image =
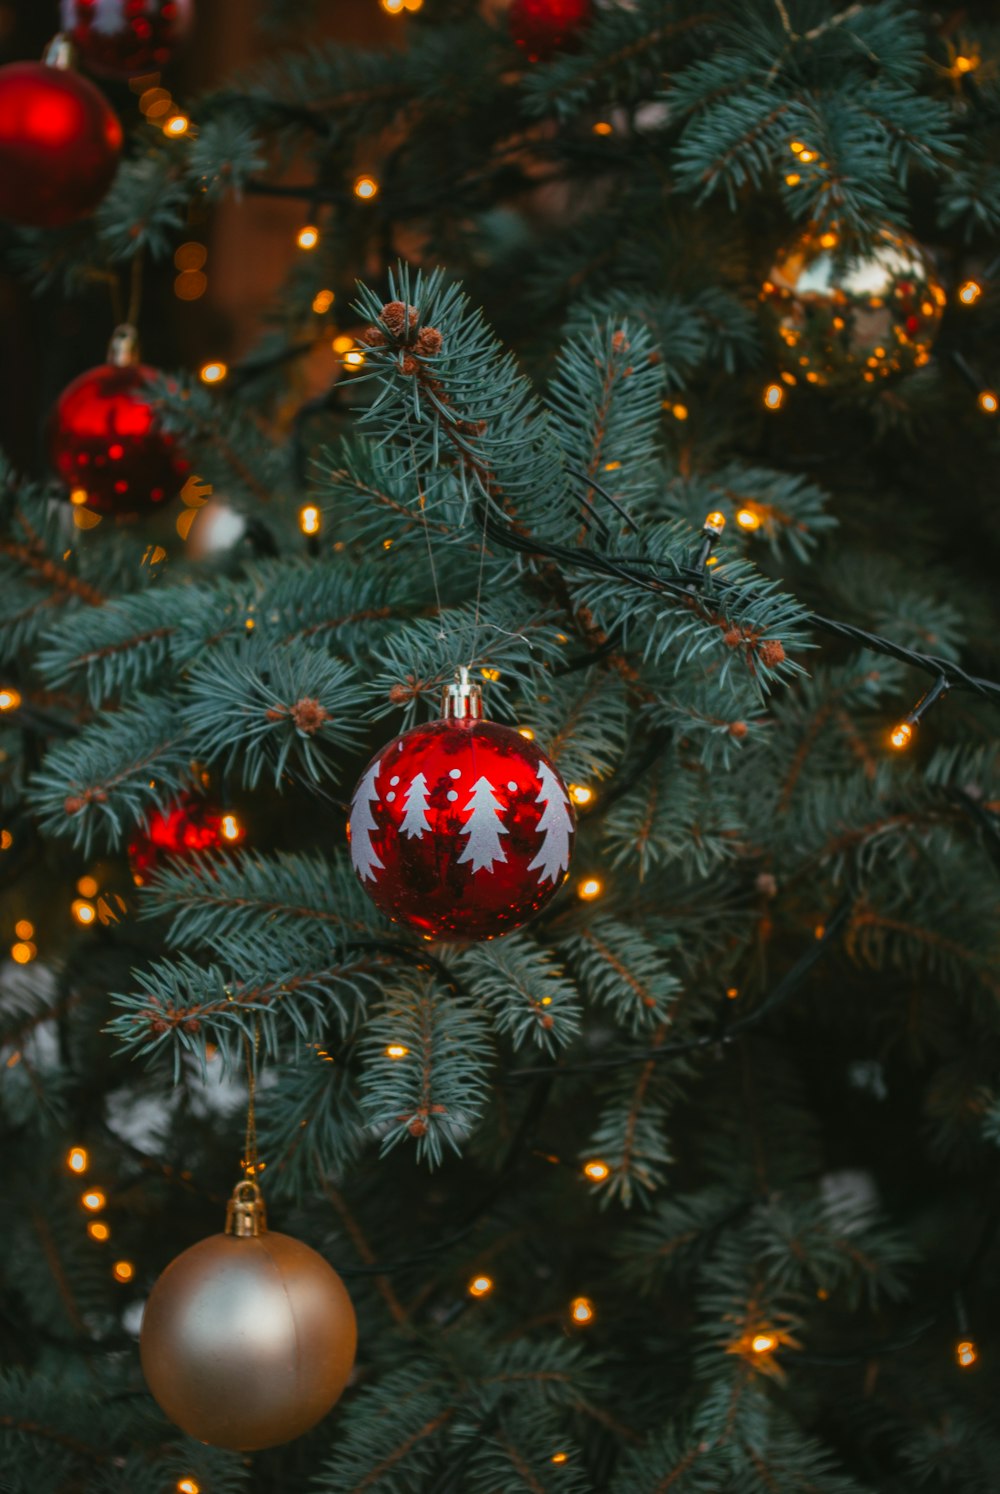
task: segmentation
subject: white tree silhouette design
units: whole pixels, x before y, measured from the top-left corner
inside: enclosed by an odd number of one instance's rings
[[[549,764],[541,762],[538,769],[541,787],[535,802],[547,804],[536,828],[543,834],[542,845],[527,870],[539,869],[539,882],[557,883],[569,864],[569,845],[573,827],[568,798],[557,776]]]
[[[371,832],[377,828],[370,804],[378,802],[378,794],[375,785],[381,763],[375,762],[359,784],[352,805],[349,825],[351,857],[355,871],[363,881],[369,879],[376,880],[376,872],[385,868],[371,842]]]
[[[504,862],[508,859],[500,841],[500,836],[509,833],[500,821],[502,807],[489,780],[483,775],[476,781],[466,808],[471,814],[464,827],[468,839],[462,854],[459,858],[459,864],[471,862],[473,873],[484,869],[492,873],[494,862]]]

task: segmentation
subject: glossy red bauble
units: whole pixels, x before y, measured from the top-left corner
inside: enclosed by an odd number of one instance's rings
[[[158,70],[168,64],[190,29],[193,12],[193,0],[60,0],[62,32],[71,40],[82,63],[91,70],[109,77],[129,77]]]
[[[532,62],[548,60],[558,52],[569,48],[577,38],[579,33],[589,20],[591,12],[591,0],[513,0],[508,12],[508,27],[513,40]]]
[[[479,940],[507,933],[539,913],[566,878],[575,826],[568,794],[556,770],[539,748],[512,729],[470,715],[443,719],[412,729],[393,741],[374,758],[356,788],[348,828],[353,866],[366,892],[384,913],[428,936]]]
[[[71,223],[90,214],[103,198],[116,172],[124,136],[117,116],[97,87],[72,69],[40,63],[14,63],[0,69],[0,217],[23,226],[51,228]]]
[[[154,809],[147,815],[147,828],[137,830],[135,838],[128,847],[129,866],[136,885],[143,885],[170,858],[188,859],[205,852],[235,845],[244,838],[245,833],[235,815],[224,812],[210,802],[189,793],[181,796],[174,804],[163,810]]]
[[[57,404],[51,430],[51,458],[56,469],[70,489],[74,500],[98,513],[131,517],[159,506],[179,493],[191,466],[178,449],[174,437],[161,429],[148,396],[147,383],[156,371],[138,364],[119,366],[109,363],[87,371],[66,387]]]

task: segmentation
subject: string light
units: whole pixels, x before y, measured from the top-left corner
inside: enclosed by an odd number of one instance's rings
[[[176,277],[174,283],[174,293],[177,298],[186,301],[192,301],[200,298],[205,292],[207,288],[207,277],[202,270],[185,270]]]
[[[785,179],[786,184],[790,186],[797,186],[801,181],[801,176],[798,172],[786,174]]]
[[[531,728],[522,726],[517,728],[519,734],[525,739],[530,741],[534,740],[535,734]]]
[[[200,1486],[194,1478],[186,1477],[179,1480],[176,1486],[177,1494],[201,1494]]]
[[[763,396],[763,402],[766,408],[770,410],[778,410],[781,406],[785,397],[785,392],[781,385],[772,383],[765,388]]]
[[[296,241],[299,248],[308,251],[316,248],[320,240],[320,230],[314,225],[305,225],[298,232]]]
[[[705,518],[703,527],[705,531],[709,532],[717,537],[721,535],[726,525],[726,517],[719,511],[712,511]]]
[[[978,1360],[978,1352],[974,1343],[970,1340],[962,1340],[956,1344],[955,1354],[958,1365],[964,1368],[972,1365]]]
[[[339,334],[332,340],[332,349],[335,353],[342,354],[351,350],[354,346],[354,338],[348,334]]]
[[[594,123],[592,127],[592,131],[595,135],[602,136],[610,136],[613,132],[613,125],[608,121],[602,120]]]
[[[733,1000],[737,999],[739,995],[739,991],[738,987],[730,987],[726,989],[726,995],[728,999]]]
[[[132,1262],[125,1260],[120,1260],[114,1263],[113,1271],[114,1279],[121,1283],[126,1283],[132,1280],[135,1274],[135,1268]]]
[[[674,403],[671,407],[671,412],[675,419],[682,422],[688,419],[689,413],[688,407],[682,403]]]
[[[190,127],[190,119],[182,113],[178,112],[168,117],[163,126],[164,133],[173,137],[180,137],[187,133]]]
[[[221,835],[227,840],[232,841],[239,839],[242,833],[242,827],[236,815],[230,812],[223,815],[220,824]]]
[[[33,936],[35,932],[34,924],[29,920],[25,919],[19,919],[15,925],[15,933],[19,939],[26,940],[30,940]]]
[[[106,1203],[106,1196],[100,1189],[92,1189],[84,1193],[81,1198],[81,1202],[84,1208],[90,1212],[96,1213],[103,1209]]]
[[[224,361],[212,361],[203,364],[199,372],[200,379],[207,384],[219,383],[226,378],[228,373],[228,367]]]
[[[796,140],[792,140],[789,146],[791,153],[798,155],[800,154],[807,148],[803,142]]]
[[[494,1287],[494,1281],[487,1275],[481,1274],[472,1278],[469,1283],[467,1289],[469,1295],[475,1298],[481,1298],[491,1293]]]
[[[96,910],[93,904],[86,899],[78,898],[71,903],[71,912],[74,919],[80,924],[85,926],[93,923],[96,917]]]
[[[760,515],[755,509],[748,507],[743,507],[737,510],[735,517],[738,526],[748,532],[753,532],[761,526],[762,520]]]
[[[591,1181],[598,1182],[605,1180],[609,1175],[610,1169],[606,1163],[598,1159],[594,1159],[587,1162],[584,1166],[584,1173]]]
[[[495,682],[501,678],[501,671],[496,668],[482,668],[480,672],[482,677],[488,681]]]
[[[15,710],[21,705],[22,699],[21,693],[14,686],[0,687],[0,712],[6,712]]]
[[[562,1464],[568,1461],[569,1454],[564,1451],[559,1451],[552,1455],[550,1461],[554,1464]]]
[[[37,956],[37,948],[32,942],[20,941],[12,945],[10,952],[12,959],[19,964],[28,964]]]
[[[77,890],[80,895],[86,898],[92,898],[98,891],[98,883],[96,879],[88,874],[79,879],[76,885]]]
[[[354,195],[361,200],[371,200],[378,194],[379,188],[377,181],[369,175],[362,175],[357,178],[353,186]]]
[[[414,13],[418,11],[422,8],[423,0],[403,0],[404,8],[409,12]]]
[[[958,292],[958,300],[965,305],[972,305],[981,297],[983,287],[975,279],[969,279],[963,283]]]
[[[603,890],[603,883],[597,877],[591,877],[582,880],[577,887],[577,895],[581,900],[590,901],[600,896]]]
[[[68,1153],[66,1161],[69,1169],[73,1172],[78,1174],[86,1171],[89,1159],[86,1149],[75,1145]]]
[[[385,1056],[393,1060],[398,1060],[408,1056],[410,1051],[405,1045],[395,1043],[387,1046],[385,1050]]]
[[[0,850],[9,850],[13,843],[13,834],[7,829],[3,829],[0,833]]]
[[[318,292],[315,296],[312,303],[312,309],[314,313],[321,315],[325,314],[331,307],[335,299],[335,294],[332,290],[324,289]]]
[[[381,0],[382,8],[391,15],[398,15],[404,10],[403,0]]]
[[[979,58],[974,56],[959,55],[954,58],[953,70],[957,75],[966,74],[974,70],[979,64]]]
[[[997,396],[993,391],[985,390],[978,395],[978,404],[980,409],[985,413],[992,414],[996,413],[998,406],[998,400]]]
[[[321,524],[321,510],[315,505],[310,504],[302,507],[299,513],[299,526],[302,533],[308,536],[314,536],[320,532]]]
[[[595,1315],[593,1304],[590,1299],[581,1296],[574,1298],[570,1305],[570,1314],[573,1321],[578,1325],[583,1326],[592,1322]]]
[[[570,784],[568,787],[569,796],[573,803],[579,806],[583,806],[591,803],[594,798],[594,791],[586,785]]]
[[[924,715],[950,687],[948,679],[942,675],[925,693],[901,722],[892,729],[889,738],[891,745],[897,750],[904,750],[909,746],[913,738],[915,729]]]
[[[832,231],[827,231],[820,236],[819,241],[821,247],[828,249],[835,248],[839,240],[838,235]]]
[[[359,348],[346,353],[343,360],[345,365],[350,368],[360,368],[365,363],[365,355]]]
[[[911,724],[904,721],[895,726],[890,734],[891,745],[898,750],[905,750],[910,744],[913,737],[913,729]]]
[[[87,1230],[89,1236],[96,1241],[101,1242],[106,1242],[110,1237],[110,1228],[104,1221],[96,1220],[88,1221]]]
[[[754,1353],[761,1354],[769,1353],[777,1346],[777,1340],[773,1334],[767,1333],[760,1333],[753,1336],[751,1343],[751,1347]]]

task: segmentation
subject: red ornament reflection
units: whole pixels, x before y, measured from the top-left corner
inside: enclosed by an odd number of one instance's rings
[[[51,228],[66,225],[92,213],[105,194],[117,169],[123,138],[121,123],[102,93],[87,79],[70,69],[39,63],[16,63],[0,68],[0,217],[24,226]]]
[[[97,512],[129,517],[162,504],[177,495],[191,467],[177,447],[175,438],[161,429],[147,393],[148,380],[155,377],[155,370],[135,363],[122,367],[107,363],[82,374],[65,389],[56,406],[51,433],[52,463],[71,490],[84,493],[86,505]]]

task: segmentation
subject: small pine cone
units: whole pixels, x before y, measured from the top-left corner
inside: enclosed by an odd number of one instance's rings
[[[419,366],[416,358],[408,352],[401,357],[399,365],[400,370],[404,375],[413,376],[417,373]]]
[[[406,308],[401,301],[393,301],[383,305],[379,318],[382,324],[393,338],[401,337],[406,327]]]
[[[360,340],[370,347],[382,347],[386,345],[386,340],[385,336],[381,330],[374,326],[368,326],[361,334]]]
[[[409,1122],[407,1128],[411,1136],[418,1138],[427,1134],[427,1122],[418,1116],[414,1116]]]
[[[290,714],[297,730],[306,735],[314,735],[329,718],[330,714],[316,699],[307,697],[299,700],[290,709]]]
[[[197,1034],[200,1030],[201,1024],[199,1020],[195,1018],[190,1018],[183,1023],[184,1030],[190,1034]]]
[[[152,1032],[159,1035],[167,1031],[168,1027],[167,1021],[162,1017],[155,1017],[150,1020],[150,1028]]]
[[[72,796],[66,798],[64,802],[64,810],[67,815],[74,815],[80,812],[84,807],[84,799],[78,796]]]
[[[746,722],[742,721],[734,721],[729,724],[729,735],[735,739],[742,740],[748,735],[748,727]]]
[[[284,707],[270,707],[266,713],[266,719],[272,722],[280,721],[284,718],[286,711]]]
[[[783,644],[778,640],[765,640],[758,646],[757,653],[761,662],[765,667],[774,668],[785,660],[786,656]]]
[[[776,896],[777,890],[777,883],[775,878],[771,873],[763,872],[757,876],[755,884],[757,891],[763,896],[770,899]]]
[[[551,1030],[554,1026],[554,1018],[549,1014],[547,1013],[542,1016],[540,1024],[544,1030]]]
[[[743,640],[742,634],[738,628],[730,628],[724,633],[723,638],[724,643],[730,648],[735,648],[739,646]]]
[[[409,674],[404,682],[397,682],[390,687],[389,694],[390,702],[397,705],[402,705],[415,698],[423,692],[424,682]]]
[[[416,340],[415,349],[418,354],[424,357],[433,356],[440,352],[443,344],[442,333],[436,328],[428,326],[421,329]]]
[[[629,350],[630,345],[623,330],[619,329],[613,334],[612,341],[612,346],[617,353],[623,350]]]

